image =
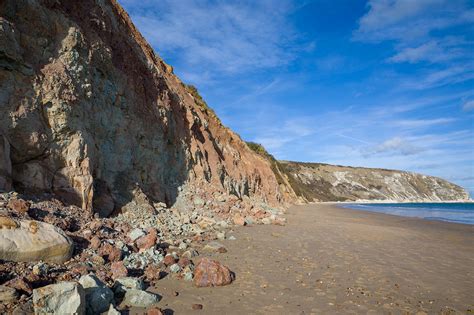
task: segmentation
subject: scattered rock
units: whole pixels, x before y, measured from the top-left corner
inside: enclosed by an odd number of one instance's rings
[[[73,282],[61,282],[59,283],[50,285],[33,290],[33,303],[35,314],[85,314],[85,293],[83,288],[80,284]]]
[[[156,281],[161,279],[162,277],[162,271],[158,266],[154,265],[150,265],[148,266],[147,266],[144,272],[145,278],[149,281]]]
[[[10,199],[7,205],[8,208],[16,212],[24,214],[25,213],[27,213],[30,207],[30,203],[22,199],[17,199],[13,198],[11,199]]]
[[[261,222],[266,225],[268,225],[272,223],[271,219],[267,217],[266,217],[262,219]]]
[[[277,217],[279,218],[275,218],[272,222],[273,225],[277,225],[284,226],[286,224],[286,220],[285,218]]]
[[[86,306],[88,313],[95,314],[106,312],[109,308],[109,304],[113,301],[114,293],[102,282],[94,275],[85,275],[80,278],[79,282],[85,290]]]
[[[183,268],[189,265],[190,263],[191,265],[191,260],[186,257],[181,257],[178,262],[177,264],[182,268]]]
[[[49,269],[48,265],[42,262],[40,262],[33,266],[32,273],[35,275],[39,276],[43,276],[48,274]]]
[[[32,286],[31,285],[28,280],[23,277],[18,277],[11,280],[4,284],[7,286],[15,289],[21,293],[31,294],[33,290]]]
[[[198,287],[221,286],[229,284],[233,281],[233,275],[229,269],[225,266],[221,264],[217,261],[206,258],[202,258],[201,260],[195,268],[194,273],[194,285]]]
[[[180,250],[186,250],[188,246],[185,242],[181,242],[178,247]]]
[[[11,314],[12,315],[27,315],[34,314],[34,310],[33,303],[31,300],[21,303],[21,304],[15,308]]]
[[[177,264],[174,264],[170,266],[170,271],[173,273],[179,273],[181,271],[181,267]]]
[[[100,248],[101,242],[100,238],[98,236],[94,236],[90,241],[90,247],[95,250],[98,250]]]
[[[209,243],[202,249],[205,251],[209,252],[213,252],[226,253],[227,251],[226,247],[222,244],[214,241]]]
[[[14,301],[18,298],[18,294],[16,290],[14,288],[2,285],[0,285],[0,303],[8,303]]]
[[[132,289],[128,289],[125,293],[122,303],[122,305],[133,307],[137,307],[146,308],[152,306],[156,304],[160,301],[160,296],[155,294],[140,290]]]
[[[159,308],[150,308],[149,310],[148,308],[146,315],[164,315],[163,311]]]
[[[203,305],[201,304],[193,304],[192,307],[193,310],[201,310],[203,309]]]
[[[173,255],[169,254],[167,255],[166,255],[163,261],[163,263],[167,266],[171,265],[176,263],[177,260]]]
[[[37,221],[25,221],[18,222],[16,227],[11,229],[5,228],[0,228],[0,259],[8,261],[14,261],[18,262],[22,261],[29,262],[41,260],[54,263],[62,263],[70,259],[73,252],[73,242],[62,230],[50,224]]]
[[[125,266],[122,260],[117,262],[113,262],[111,265],[112,278],[115,279],[128,276],[128,270]]]
[[[137,239],[136,242],[137,247],[141,250],[145,250],[154,247],[157,241],[157,235],[156,230],[152,229],[151,228],[151,232],[148,233],[148,234]]]
[[[186,281],[192,281],[194,277],[194,272],[193,274],[194,267],[193,265],[189,265],[183,268],[183,270],[182,275],[183,273],[183,279]]]
[[[225,232],[218,232],[216,235],[217,239],[221,240],[225,240],[226,237]]]
[[[111,262],[120,261],[122,257],[122,251],[118,248],[107,242],[104,242],[98,251],[98,254],[106,259]]]
[[[140,228],[136,228],[132,230],[128,235],[131,241],[134,242],[141,237],[145,236],[145,232],[141,229]]]
[[[246,224],[244,217],[240,216],[241,215],[236,215],[235,217],[234,215],[233,221],[235,225],[245,226],[244,225]]]
[[[131,277],[122,277],[124,278],[119,278],[115,280],[113,287],[114,292],[117,294],[123,294],[128,290],[143,290],[145,289],[145,285],[142,279]]]
[[[253,218],[249,216],[245,218],[245,225],[253,225],[255,222],[254,218]]]
[[[183,257],[190,259],[199,255],[199,253],[197,251],[193,249],[190,249],[186,251],[180,256]]]
[[[107,312],[102,314],[103,315],[121,315],[121,313],[115,309],[113,305],[111,303],[110,305]]]

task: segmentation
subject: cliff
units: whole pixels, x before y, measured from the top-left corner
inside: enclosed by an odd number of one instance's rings
[[[239,136],[224,126],[200,98],[196,90],[182,83],[173,73],[172,67],[164,63],[135,28],[127,14],[115,0],[85,0],[77,1],[55,0],[6,0],[0,2],[0,190],[51,192],[65,201],[106,216],[139,198],[172,206],[178,203],[185,208],[193,204],[203,204],[201,199],[245,200],[243,207],[250,208],[263,202],[278,207],[292,200],[291,194],[281,188],[269,162],[249,149]],[[231,206],[214,205],[219,211],[228,212]]]
[[[280,166],[297,195],[308,201],[345,201],[368,200],[383,200],[399,202],[413,201],[418,202],[427,202],[469,200],[469,194],[461,187],[440,178],[408,172],[382,169],[339,166],[317,163],[306,163],[279,161]]]
[[[100,1],[96,0],[71,1],[57,0],[5,0],[0,3],[0,191],[16,190],[30,193],[43,192],[53,193],[64,201],[105,216],[122,209],[132,202],[149,204],[162,203],[186,211],[196,206],[203,207],[228,215],[239,199],[239,213],[266,206],[280,207],[295,201],[330,201],[367,199],[432,201],[468,198],[466,192],[459,187],[441,179],[404,172],[277,161],[260,146],[242,141],[239,136],[224,126],[194,88],[183,83],[173,73],[173,69],[157,56],[132,23],[127,14],[115,0]]]

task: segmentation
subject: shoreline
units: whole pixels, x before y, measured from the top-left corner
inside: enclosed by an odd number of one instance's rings
[[[347,209],[372,213],[376,213],[405,218],[413,218],[420,219],[426,221],[432,221],[450,223],[465,225],[470,225],[474,226],[474,223],[462,222],[453,220],[445,219],[434,217],[429,217],[411,216],[399,214],[389,213],[387,212],[366,210],[361,208],[346,206],[349,205],[366,205],[363,203],[347,203],[343,204],[332,204],[335,206],[343,209]],[[380,204],[378,203],[366,203],[369,205],[375,206]],[[412,203],[414,204],[424,204],[426,203]],[[403,210],[403,208],[401,207],[398,209]],[[385,205],[383,202],[381,205]],[[433,204],[432,202],[428,204]],[[422,210],[422,208],[419,209]],[[387,203],[390,204],[392,203]],[[402,204],[404,203],[399,203]],[[453,203],[456,204],[458,203]]]
[[[376,314],[393,312],[428,313],[466,313],[474,310],[474,303],[471,298],[474,291],[474,272],[471,267],[474,263],[474,226],[448,222],[434,221],[345,208],[321,203],[291,207],[287,213],[288,224],[284,226],[265,225],[261,226],[238,227],[226,233],[238,239],[222,241],[228,251],[224,253],[201,253],[201,257],[210,257],[218,260],[235,272],[236,280],[231,285],[213,288],[196,288],[186,282],[165,278],[157,283],[156,291],[164,296],[159,307],[171,309],[179,314],[192,313],[191,304],[203,304],[203,311],[207,314],[240,314],[244,313],[273,314],[322,314],[345,313]]]
[[[415,204],[438,203],[442,204],[447,203],[451,203],[455,204],[460,203],[474,203],[474,199],[471,199],[467,200],[460,200],[438,201],[408,201],[386,200],[367,200],[345,201],[327,201],[309,202],[310,205],[325,204],[329,205],[333,204],[337,205],[338,204],[387,204],[385,203],[391,204],[389,203],[411,204],[411,203]]]

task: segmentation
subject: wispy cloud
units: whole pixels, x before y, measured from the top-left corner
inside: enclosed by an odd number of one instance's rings
[[[467,101],[463,104],[462,109],[465,111],[469,111],[474,110],[474,100],[469,100]]]
[[[406,155],[413,155],[422,152],[424,149],[413,144],[406,140],[399,137],[396,137],[389,139],[378,145],[372,148],[368,148],[367,152],[362,152],[365,156],[373,154],[389,153],[393,154],[393,153],[397,154]]]
[[[438,125],[448,124],[453,122],[457,119],[451,118],[437,118],[435,119],[412,119],[396,120],[392,122],[393,125],[401,127],[412,128],[430,127]]]
[[[353,34],[353,39],[357,41],[378,43],[385,41],[392,43],[395,51],[393,55],[386,60],[390,63],[424,63],[426,67],[421,69],[416,79],[411,78],[407,80],[402,74],[399,80],[402,88],[418,90],[422,90],[460,83],[474,79],[474,58],[472,52],[473,43],[464,35],[456,33],[456,28],[462,25],[472,25],[474,21],[474,9],[469,5],[469,1],[459,0],[422,0],[418,1],[404,0],[369,0],[367,13],[359,21],[359,25]]]
[[[165,0],[159,1],[145,0],[139,1],[121,0],[129,9],[134,22],[145,36],[159,51],[165,57],[179,58],[175,64],[182,69],[187,69],[183,73],[186,78],[194,81],[198,80],[198,74],[205,69],[212,69],[213,76],[220,72],[229,73],[243,73],[251,71],[285,65],[293,60],[296,52],[307,47],[305,43],[301,45],[297,44],[298,37],[286,16],[296,8],[290,0],[277,1],[265,0],[256,2],[250,1],[227,2],[223,1]]]
[[[370,10],[359,20],[359,27],[354,33],[355,40],[370,41],[395,40],[402,42],[414,42],[420,39],[426,38],[431,32],[466,23],[472,23],[474,20],[474,10],[468,7],[466,1],[460,0],[421,0],[417,1],[407,0],[369,0],[367,5]]]

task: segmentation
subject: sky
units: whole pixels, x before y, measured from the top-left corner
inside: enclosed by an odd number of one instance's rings
[[[470,0],[248,0],[118,0],[129,13],[134,23],[161,57],[174,68],[175,73],[186,83],[195,85],[209,105],[214,109],[225,125],[231,128],[245,140],[262,143],[277,159],[406,170],[441,177],[467,188],[474,197],[474,1]]]

